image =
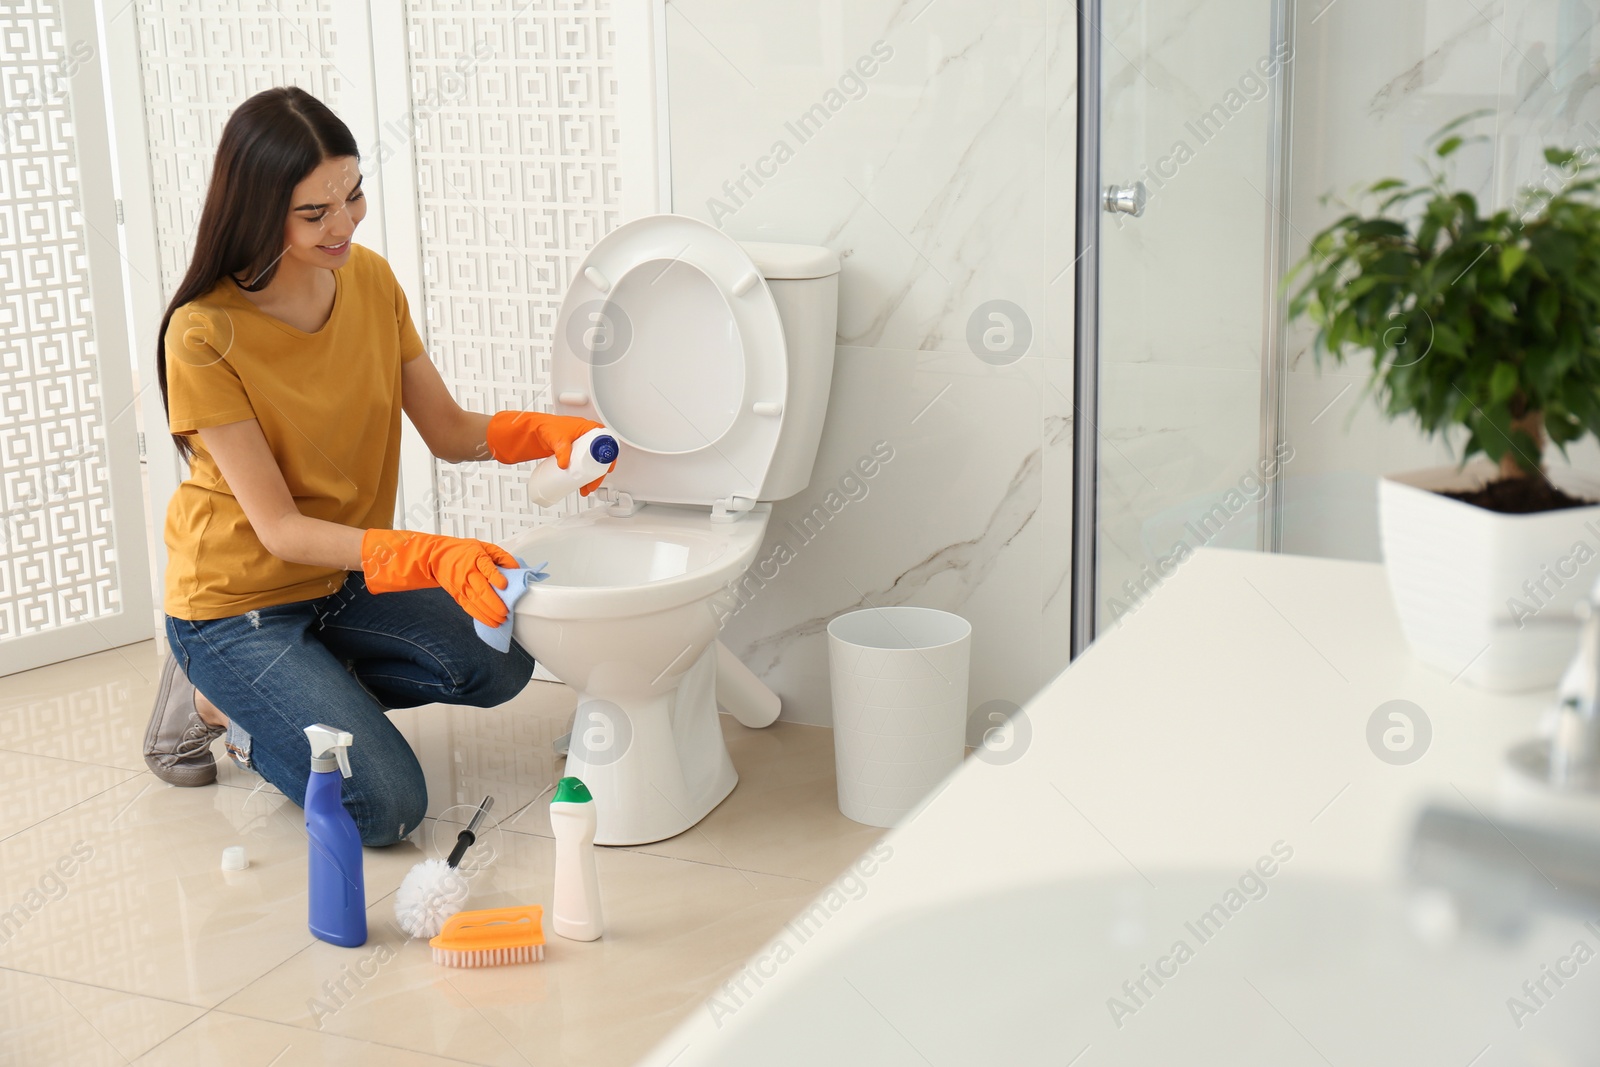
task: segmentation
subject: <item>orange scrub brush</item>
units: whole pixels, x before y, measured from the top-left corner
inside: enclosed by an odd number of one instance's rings
[[[542,908],[539,904],[513,907],[459,912],[447,920],[441,933],[430,940],[435,964],[456,967],[479,967],[542,961],[544,957],[544,937],[542,927]]]

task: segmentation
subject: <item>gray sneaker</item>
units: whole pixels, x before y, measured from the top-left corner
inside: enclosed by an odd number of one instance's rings
[[[210,746],[227,728],[208,725],[200,718],[195,705],[196,690],[179,667],[174,656],[169,655],[164,664],[152,715],[146,734],[144,757],[148,767],[159,779],[174,786],[191,787],[207,785],[215,781],[218,772]]]

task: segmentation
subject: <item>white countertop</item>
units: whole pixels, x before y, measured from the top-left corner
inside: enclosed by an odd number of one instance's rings
[[[1506,696],[1471,689],[1412,660],[1391,607],[1382,569],[1376,565],[1205,549],[1186,562],[1144,605],[1041,691],[1025,710],[1033,734],[1022,757],[1004,766],[970,758],[931,801],[880,842],[878,858],[853,879],[847,871],[826,912],[806,929],[787,928],[734,979],[744,981],[698,1009],[643,1062],[655,1066],[741,1062],[727,1057],[770,1025],[779,1034],[788,996],[839,966],[838,956],[888,922],[1027,886],[1105,880],[1151,886],[1180,879],[1179,872],[1241,872],[1281,842],[1294,852],[1278,875],[1393,885],[1419,801],[1428,796],[1493,811],[1502,752],[1532,732],[1550,699],[1549,691]],[[1411,700],[1431,721],[1432,739],[1423,757],[1407,766],[1385,763],[1367,745],[1367,722],[1379,705],[1395,699]]]

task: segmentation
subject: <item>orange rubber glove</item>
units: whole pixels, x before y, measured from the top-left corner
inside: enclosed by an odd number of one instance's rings
[[[603,425],[581,417],[535,412],[506,410],[493,415],[488,424],[486,443],[493,458],[502,463],[511,464],[553,456],[561,469],[567,469],[570,462],[572,445],[579,437],[593,429],[603,429]],[[580,488],[580,495],[587,497],[604,481],[604,475]],[[607,473],[615,468],[614,461]]]
[[[383,593],[434,587],[445,589],[470,616],[494,628],[508,617],[504,603],[491,587],[504,589],[508,582],[496,567],[518,568],[516,559],[499,546],[473,539],[451,537],[407,530],[373,529],[365,531],[361,548],[362,568],[369,591]]]

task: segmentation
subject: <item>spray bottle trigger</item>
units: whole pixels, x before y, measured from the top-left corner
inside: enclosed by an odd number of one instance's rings
[[[348,758],[348,747],[354,743],[351,732],[338,730],[325,724],[318,723],[305,728],[311,751],[313,772],[333,770],[327,763],[330,759],[336,763],[345,778],[352,777],[352,772]]]

